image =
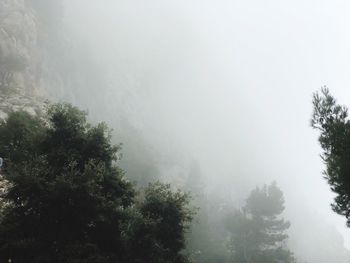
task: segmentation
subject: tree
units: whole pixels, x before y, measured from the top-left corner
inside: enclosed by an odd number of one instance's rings
[[[319,141],[323,150],[322,157],[327,169],[324,171],[324,175],[328,182],[332,191],[336,193],[336,196],[332,208],[335,212],[346,217],[348,226],[350,227],[350,122],[348,118],[348,111],[347,107],[339,105],[336,101],[330,94],[328,88],[322,88],[321,93],[315,93],[313,97],[313,113],[311,121],[311,127],[320,131]]]
[[[120,162],[120,166],[126,171],[126,177],[133,182],[134,182],[140,187],[146,187],[149,183],[153,183],[160,179],[159,169],[157,167],[157,159],[155,154],[151,146],[145,139],[139,131],[131,125],[128,121],[123,119],[118,125],[118,133],[115,134],[115,138],[123,142],[123,157]]]
[[[173,193],[169,185],[165,185],[158,182],[150,185],[144,192],[144,200],[138,206],[138,210],[134,211],[137,215],[133,219],[132,224],[127,228],[131,232],[127,233],[128,238],[128,246],[130,250],[130,255],[132,255],[132,260],[127,262],[168,263],[174,263],[189,262],[187,257],[183,254],[178,252],[185,250],[185,232],[189,227],[193,214],[192,210],[187,205],[189,201],[189,196],[180,191]]]
[[[274,182],[271,186],[253,189],[248,198],[244,207],[235,211],[226,218],[226,226],[229,233],[229,246],[231,253],[233,262],[244,263],[252,263],[295,262],[292,254],[285,246],[285,241],[288,236],[284,233],[289,227],[291,223],[279,218],[284,209],[284,201],[282,192]]]
[[[184,247],[184,234],[187,222],[191,221],[191,214],[188,205],[188,196],[180,192],[172,192],[169,186],[153,185],[147,188],[143,196],[137,194],[130,183],[125,179],[123,171],[116,165],[119,147],[111,145],[108,127],[103,123],[93,126],[87,122],[85,113],[68,104],[57,104],[50,107],[47,115],[42,118],[32,116],[24,112],[11,113],[6,121],[0,122],[0,151],[6,162],[2,182],[8,185],[2,196],[3,200],[2,213],[0,220],[0,262],[5,262],[11,258],[13,262],[64,262],[85,263],[124,262],[128,263],[145,262],[185,262],[187,258],[180,254]],[[135,245],[138,238],[152,242],[139,246]],[[143,247],[147,247],[147,258],[142,261]],[[156,261],[161,257],[165,261]]]
[[[222,216],[220,201],[218,200],[216,195],[209,195],[206,190],[206,186],[204,182],[202,172],[197,162],[193,161],[189,164],[188,173],[188,177],[185,186],[186,189],[191,192],[193,198],[192,203],[197,207],[197,211],[195,215],[187,237],[188,244],[186,249],[191,256],[191,260],[194,262],[203,263],[214,263],[218,262],[223,263],[227,262],[228,254],[225,244],[225,233],[221,218]]]

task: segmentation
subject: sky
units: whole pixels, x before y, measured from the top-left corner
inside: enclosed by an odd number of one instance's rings
[[[350,232],[345,225],[345,219],[331,211],[330,204],[334,196],[322,175],[324,167],[320,157],[321,149],[317,140],[318,133],[309,126],[312,109],[312,94],[323,86],[327,86],[340,103],[350,105],[350,31],[348,31],[350,2],[338,0],[296,0],[292,1],[278,0],[180,0],[176,1],[108,0],[92,2],[75,0],[70,2],[66,12],[66,20],[74,33],[88,44],[111,81],[111,93],[118,95],[124,88],[124,101],[118,101],[126,107],[131,119],[159,149],[185,152],[197,160],[206,176],[209,185],[215,185],[235,196],[235,185],[242,184],[247,188],[276,180],[285,193],[287,212],[293,224],[301,203],[315,218],[320,218],[331,227],[335,227],[343,236],[346,247],[350,249]],[[112,104],[115,97],[108,97],[107,101]]]

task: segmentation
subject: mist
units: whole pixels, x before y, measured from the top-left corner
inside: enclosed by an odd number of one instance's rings
[[[318,142],[318,135],[310,126],[313,93],[326,85],[338,97],[341,104],[350,104],[350,77],[348,73],[350,65],[350,35],[346,27],[350,22],[347,12],[350,6],[347,1],[302,1],[252,0],[244,1],[210,0],[172,1],[108,0],[100,1],[66,0],[63,4],[63,22],[54,33],[59,35],[63,44],[56,57],[61,57],[66,71],[60,89],[53,88],[47,92],[53,101],[67,101],[87,111],[92,121],[104,121],[112,128],[115,142],[123,144],[121,164],[127,174],[153,173],[162,180],[179,187],[189,180],[191,164],[195,163],[203,177],[203,189],[210,198],[220,200],[222,206],[241,207],[253,188],[276,181],[284,194],[285,204],[284,217],[291,222],[288,244],[298,259],[308,262],[344,262],[350,246],[350,233],[345,219],[333,212],[330,206],[335,196],[321,173],[325,168],[320,155],[321,149]],[[131,164],[136,159],[149,170],[138,170]],[[153,162],[155,167],[148,167],[148,162]]]
[[[349,22],[345,13],[349,6],[345,1],[295,1],[291,2],[267,1],[149,1],[102,1],[98,3],[74,0],[65,4],[65,20],[67,26],[80,42],[84,42],[103,73],[109,78],[107,87],[94,87],[110,94],[106,96],[106,104],[113,109],[122,108],[129,121],[141,132],[143,137],[162,155],[174,159],[175,166],[181,166],[184,160],[196,159],[205,177],[205,183],[217,194],[239,204],[245,197],[248,190],[262,184],[276,180],[285,193],[286,213],[292,222],[291,241],[304,257],[310,252],[301,241],[318,235],[320,228],[314,225],[316,221],[321,222],[320,229],[329,228],[338,233],[339,244],[350,247],[350,235],[342,218],[331,211],[330,206],[333,196],[321,174],[323,168],[316,134],[310,127],[311,100],[313,92],[326,85],[339,95],[344,103],[350,100],[350,94],[346,88],[350,81],[348,74],[350,53],[348,49],[350,38],[345,27]],[[88,99],[76,98],[75,102],[90,110]],[[325,233],[315,240],[326,243],[329,236]],[[94,106],[91,111],[99,111],[103,106]],[[89,99],[90,90],[84,90],[85,95]],[[113,110],[107,120],[115,116]]]

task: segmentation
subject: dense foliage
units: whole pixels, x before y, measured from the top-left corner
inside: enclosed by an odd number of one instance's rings
[[[313,101],[314,110],[311,122],[312,127],[320,131],[319,141],[323,150],[322,158],[326,165],[326,169],[324,172],[325,177],[330,185],[332,191],[336,193],[335,201],[332,205],[333,210],[339,214],[346,217],[348,226],[350,226],[350,122],[348,119],[348,110],[346,107],[338,105],[335,99],[330,94],[328,88],[323,88],[320,95],[319,93],[314,94]]]
[[[261,188],[257,188],[251,192],[246,202],[245,206],[229,215],[226,220],[226,226],[229,233],[229,246],[231,253],[232,261],[239,263],[254,263],[295,262],[292,253],[286,248],[285,241],[288,236],[284,232],[289,228],[290,223],[279,217],[284,209],[284,201],[282,192],[274,183],[269,186],[265,186]]]
[[[91,125],[87,122],[85,113],[67,104],[58,104],[49,108],[45,118],[34,117],[24,112],[15,112],[9,115],[8,119],[0,123],[0,151],[6,162],[1,183],[8,186],[2,197],[2,207],[0,220],[0,262],[6,262],[9,258],[14,262],[75,262],[124,262],[128,263],[145,262],[180,263],[188,260],[181,252],[185,246],[184,234],[192,215],[188,205],[189,200],[187,195],[179,191],[173,192],[169,186],[157,183],[151,185],[141,193],[137,194],[132,185],[124,178],[123,171],[115,165],[118,155],[119,147],[111,145],[109,132],[105,124]]]

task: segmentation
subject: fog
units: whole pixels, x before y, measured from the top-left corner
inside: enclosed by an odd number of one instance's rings
[[[210,0],[173,1],[107,0],[101,1],[71,0],[64,3],[64,27],[67,33],[68,45],[89,55],[88,61],[96,67],[94,72],[104,82],[92,81],[79,92],[67,91],[56,96],[88,110],[93,118],[106,121],[118,134],[118,124],[124,118],[135,128],[158,158],[158,168],[161,174],[169,175],[176,183],[178,174],[194,159],[200,166],[208,191],[239,205],[246,197],[250,189],[275,180],[284,192],[286,203],[285,217],[291,221],[290,240],[296,254],[309,261],[314,247],[306,247],[308,239],[326,246],[329,238],[350,249],[350,233],[345,224],[345,219],[335,214],[330,207],[333,195],[322,175],[323,166],[316,133],[310,126],[312,93],[327,85],[342,104],[350,104],[350,77],[348,73],[350,65],[350,34],[347,28],[350,22],[348,14],[350,4],[345,1],[300,1],[255,0],[241,1]],[[96,77],[89,75],[90,80]]]

